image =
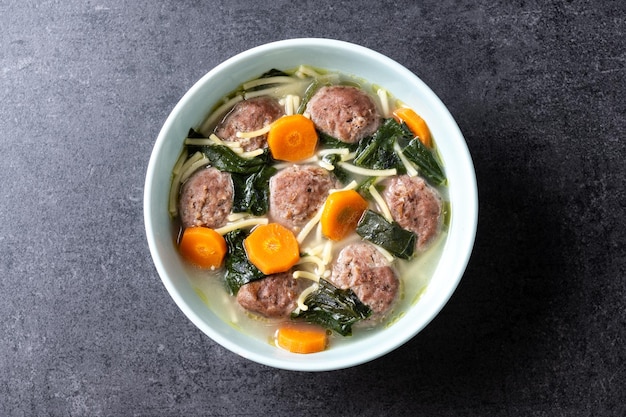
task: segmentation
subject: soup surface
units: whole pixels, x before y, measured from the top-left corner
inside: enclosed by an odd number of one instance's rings
[[[349,76],[303,66],[295,69],[270,71],[247,82],[218,104],[200,126],[191,127],[179,159],[173,170],[169,207],[181,255],[188,260],[186,267],[192,285],[205,304],[226,322],[246,333],[295,352],[306,353],[336,346],[393,324],[412,305],[418,302],[435,270],[445,242],[450,214],[447,193],[447,180],[426,122],[385,90]],[[277,334],[289,323],[304,323],[302,341],[288,341],[287,346]],[[327,329],[324,347],[298,351],[308,343],[306,332],[315,328]],[[205,238],[189,237],[199,228],[210,229]]]

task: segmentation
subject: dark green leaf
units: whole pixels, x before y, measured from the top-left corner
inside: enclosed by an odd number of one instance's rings
[[[265,214],[269,208],[269,181],[277,169],[269,165],[262,165],[259,171],[249,175],[241,174],[231,174],[234,188],[233,212],[247,212],[257,216]]]
[[[411,140],[407,146],[403,148],[403,154],[418,167],[419,174],[435,185],[439,185],[445,183],[446,177],[441,166],[432,151],[424,145],[423,146],[422,142],[417,138]]]
[[[289,74],[288,74],[283,71],[273,68],[271,69],[260,76],[259,78],[267,78],[279,76],[289,76]]]
[[[249,174],[257,172],[268,162],[268,152],[267,150],[260,156],[252,158],[243,158],[238,155],[227,146],[219,145],[209,145],[207,146],[188,146],[190,155],[197,150],[193,148],[198,148],[210,160],[211,165],[222,171],[241,174]]]
[[[306,89],[299,106],[296,112],[298,114],[302,114],[304,113],[309,102],[311,98],[317,91],[321,86],[321,85],[318,79],[314,79],[311,83]]]
[[[239,229],[228,233],[224,236],[226,241],[228,250],[225,260],[225,279],[227,287],[232,295],[236,295],[241,286],[248,283],[262,278],[265,276],[257,267],[250,263],[246,255],[243,243],[244,239],[249,235],[247,231]]]
[[[363,238],[385,249],[398,258],[409,259],[413,254],[417,237],[413,232],[404,229],[394,222],[389,222],[381,215],[368,209],[363,215],[357,226],[356,231]]]
[[[296,313],[292,313],[292,318],[301,319],[307,322],[317,324],[334,331],[344,336],[349,336],[352,332],[352,325],[361,320],[365,319],[371,315],[372,311],[368,306],[361,302],[353,291],[349,289],[343,290],[336,287],[324,279],[320,279],[318,289],[306,297],[304,302],[308,309]]]
[[[196,129],[190,128],[187,137],[190,138],[205,138],[205,136],[195,130]]]
[[[406,169],[393,148],[395,141],[402,145],[406,140],[404,131],[394,119],[390,118],[385,120],[379,129],[370,137],[362,139],[359,143],[353,163],[357,166],[372,169],[389,169],[396,168],[399,173],[405,173]]]

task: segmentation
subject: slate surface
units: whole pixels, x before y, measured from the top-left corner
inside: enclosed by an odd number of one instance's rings
[[[626,416],[626,312],[625,141],[626,3],[619,1],[373,1],[342,3],[327,0],[292,2],[215,1],[62,1],[2,0],[0,12],[0,416],[206,415],[210,416],[305,415],[350,416]],[[293,37],[329,37],[358,43],[388,55],[416,73],[440,96],[458,122],[474,158],[480,194],[480,220],[474,253],[460,286],[440,315],[420,334],[401,348],[371,363],[342,371],[308,374],[276,370],[241,359],[208,339],[186,319],[169,297],[152,264],[143,230],[142,199],[144,175],[154,140],[169,111],[192,84],[219,62],[254,45]]]

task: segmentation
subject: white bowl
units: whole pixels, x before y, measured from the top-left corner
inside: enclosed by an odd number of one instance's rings
[[[354,44],[329,39],[293,39],[266,44],[243,52],[217,66],[200,79],[180,100],[167,119],[158,136],[148,165],[144,193],[144,218],[148,243],[155,266],[170,295],[186,316],[202,331],[217,343],[241,356],[262,364],[282,369],[306,371],[327,371],[358,365],[384,355],[408,341],[424,328],[440,311],[455,290],[464,272],[472,250],[476,231],[478,203],[476,182],[472,161],[462,134],[446,107],[424,82],[400,64],[381,54]],[[425,293],[396,323],[380,331],[372,332],[319,353],[306,355],[290,353],[238,331],[223,321],[207,307],[193,289],[185,273],[185,267],[176,249],[167,205],[171,171],[182,148],[182,142],[190,127],[198,126],[218,100],[236,88],[243,82],[256,77],[271,68],[290,69],[304,64],[353,75],[385,88],[396,98],[410,106],[427,121],[438,146],[449,182],[449,194],[452,212],[448,237],[439,263]]]

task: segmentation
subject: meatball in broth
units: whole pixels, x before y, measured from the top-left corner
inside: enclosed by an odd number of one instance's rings
[[[351,289],[363,303],[369,306],[373,311],[373,319],[382,317],[390,310],[397,298],[400,282],[394,270],[386,259],[371,243],[353,243],[342,249],[332,270],[331,281],[341,289]]]
[[[318,129],[327,134],[341,141],[348,143],[355,143],[365,137],[373,134],[380,127],[382,118],[372,98],[361,89],[349,86],[337,85],[322,88],[312,97],[307,106],[307,112]]]
[[[272,318],[287,318],[297,305],[297,299],[301,291],[297,280],[293,278],[292,270],[282,273],[274,274],[249,283],[242,286],[238,292],[236,297],[239,304],[247,310],[265,317]]]
[[[233,206],[233,198],[234,192],[230,173],[222,172],[215,168],[205,168],[196,172],[183,184],[179,199],[179,215],[183,228],[198,226],[213,228],[221,227],[225,224]]]
[[[237,132],[252,132],[263,128],[270,124],[284,114],[284,110],[277,100],[266,96],[259,97],[241,101],[237,103],[220,124],[215,129],[215,134],[223,140],[239,142],[244,151],[251,151],[267,147],[267,134],[264,134],[249,138],[238,137]]]
[[[272,177],[270,181],[270,217],[275,221],[292,230],[297,232],[315,215],[325,202],[330,190],[340,186],[337,180],[327,171],[321,167],[305,165],[301,166],[295,165],[284,169]]]
[[[429,186],[422,177],[410,177],[406,175],[392,177],[387,183],[383,196],[390,210],[393,219],[402,227],[413,232],[417,235],[416,244],[416,250],[421,251],[428,247],[428,246],[440,232],[442,216],[442,201],[440,195],[433,187]]]

